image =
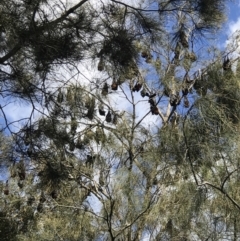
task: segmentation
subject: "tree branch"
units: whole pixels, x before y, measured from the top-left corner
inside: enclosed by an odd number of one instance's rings
[[[2,64],[7,60],[13,56],[21,49],[23,45],[22,41],[18,42],[15,46],[16,47],[11,48],[13,49],[9,51],[6,55],[1,58],[0,59],[0,64]]]
[[[197,185],[200,186],[207,185],[218,190],[220,192],[224,194],[233,204],[235,206],[240,210],[240,206],[234,199],[230,197],[228,193],[224,190],[208,182],[204,182],[204,183]]]

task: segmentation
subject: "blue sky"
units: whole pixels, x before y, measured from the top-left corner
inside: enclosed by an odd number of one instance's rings
[[[218,41],[219,45],[220,46],[224,47],[227,39],[234,31],[238,29],[240,30],[240,0],[232,0],[234,1],[228,3],[227,6],[227,16],[228,18],[227,22],[223,25],[219,35],[217,36],[219,37],[217,41]],[[8,120],[16,120],[29,116],[31,109],[27,108],[28,107],[24,105],[26,104],[17,105],[13,104],[14,105],[10,105],[4,110],[6,111],[8,116]],[[147,111],[149,109],[149,105],[147,105],[146,107]],[[154,117],[154,123],[157,118]],[[0,123],[2,123],[2,120],[0,120]],[[152,120],[153,117],[151,116],[150,116]],[[98,71],[97,74],[99,75]],[[2,118],[1,115],[0,118]]]
[[[224,24],[221,32],[221,36],[220,40],[224,42],[225,42],[229,34],[232,34],[234,30],[239,29],[240,29],[240,0],[236,0],[233,2],[228,3],[227,10],[228,16],[227,14],[228,20],[225,24]]]
[[[221,33],[217,35],[218,37],[217,42],[218,46],[224,48],[226,44],[226,41],[231,34],[236,30],[239,29],[240,31],[240,0],[234,0],[230,2],[228,2],[226,12],[227,10],[227,15],[228,19],[226,23],[224,23],[220,32]],[[31,109],[26,107],[26,105],[22,103],[21,105],[17,104],[10,105],[5,108],[5,112],[7,113],[8,120],[11,121],[20,119],[29,116]],[[0,123],[2,123],[1,119]],[[17,122],[16,125],[17,127]]]
[[[228,19],[226,23],[222,26],[222,30],[220,32],[218,40],[217,38],[218,45],[224,47],[227,39],[229,35],[231,35],[236,29],[240,29],[240,0],[233,0],[232,2],[228,2],[227,7],[227,15]],[[14,120],[22,118],[23,118],[30,115],[29,114],[31,110],[27,108],[23,103],[21,106],[17,105],[6,107],[5,111],[7,112],[9,121],[10,120]]]
[[[238,0],[233,3],[229,3],[229,8],[230,12],[229,19],[231,21],[235,21],[240,18],[240,0]]]

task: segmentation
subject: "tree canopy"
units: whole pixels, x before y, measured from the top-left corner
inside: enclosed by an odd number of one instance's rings
[[[102,1],[86,0],[79,1],[21,0],[1,0],[0,5],[0,102],[1,124],[0,149],[0,169],[4,181],[0,182],[0,235],[2,240],[102,240],[129,241],[154,240],[159,241],[172,240],[238,240],[240,236],[240,191],[239,187],[240,141],[238,133],[240,126],[240,63],[238,59],[238,31],[232,38],[225,50],[216,48],[215,38],[227,17],[225,12],[226,0],[144,0],[126,1],[106,0]],[[18,106],[27,110],[24,116],[11,118],[11,111]]]

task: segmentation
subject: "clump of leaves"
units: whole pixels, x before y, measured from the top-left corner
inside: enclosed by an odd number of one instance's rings
[[[118,29],[117,31],[112,31],[111,35],[104,41],[102,50],[100,52],[98,56],[100,57],[103,56],[108,57],[111,63],[112,61],[114,65],[122,67],[126,67],[131,63],[134,58],[137,58],[137,52],[135,49],[133,42],[133,38],[126,30],[122,29]]]
[[[7,216],[6,212],[2,211],[0,211],[0,220],[1,220],[0,224],[0,228],[1,240],[4,241],[11,241],[16,240],[17,231],[17,227],[16,223],[15,223],[8,217]]]
[[[203,25],[205,25],[205,27],[210,26],[217,26],[217,24],[222,22],[225,18],[224,11],[225,8],[224,1],[220,0],[215,0],[211,1],[205,0],[200,0],[196,1],[197,6],[196,7],[199,12],[200,17],[203,21]]]
[[[48,63],[50,63],[56,60],[69,58],[71,56],[75,55],[75,54],[77,50],[77,45],[74,41],[73,43],[73,38],[72,34],[68,33],[61,35],[60,34],[51,32],[53,33],[49,33],[47,36],[41,35],[39,35],[37,39],[33,40],[38,42],[38,44],[34,43],[34,48],[36,59],[37,62]]]
[[[50,159],[50,157],[47,158],[49,158],[45,163],[42,169],[40,177],[41,182],[40,183],[41,186],[45,186],[49,188],[54,188],[59,187],[60,184],[62,180],[64,180],[68,178],[68,171],[66,167],[64,166],[63,162],[56,157],[55,159]]]

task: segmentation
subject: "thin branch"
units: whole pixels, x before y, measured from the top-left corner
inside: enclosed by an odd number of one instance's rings
[[[4,56],[0,58],[0,64],[2,64],[7,60],[16,54],[23,46],[23,44],[21,40],[20,42],[19,42],[14,46],[12,50],[11,50]]]
[[[121,234],[122,232],[130,227],[144,214],[148,211],[152,203],[152,200],[150,200],[148,204],[148,205],[145,210],[144,210],[139,214],[137,216],[131,223],[126,225],[123,229],[119,231],[117,235],[116,234],[115,238]]]
[[[240,210],[240,206],[234,199],[230,197],[228,193],[224,190],[216,186],[215,185],[208,182],[203,182],[203,183],[198,185],[198,186],[202,186],[207,185],[218,190],[220,192],[224,194],[234,205],[235,206]]]
[[[44,26],[39,29],[43,29],[42,30],[47,28],[56,26],[56,25],[64,20],[72,13],[80,7],[89,0],[83,0],[81,1],[77,4],[71,8],[67,11],[65,12],[67,13],[62,14],[62,16],[55,20],[49,23],[48,23]]]
[[[99,218],[104,219],[106,218],[103,217],[98,215],[90,210],[87,210],[83,207],[79,207],[67,205],[63,205],[59,204],[56,202],[56,206],[59,207],[69,208],[74,209],[81,210],[87,212],[88,212]]]
[[[232,174],[238,170],[240,169],[238,168],[234,170],[227,175],[223,181],[221,186],[221,190],[225,189],[224,188],[224,186],[227,180],[229,179]]]

